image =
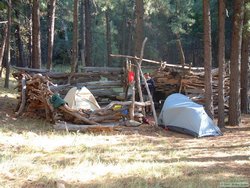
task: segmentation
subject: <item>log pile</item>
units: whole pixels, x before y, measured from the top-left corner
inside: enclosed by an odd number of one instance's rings
[[[165,97],[171,94],[178,92],[183,93],[188,96],[194,101],[200,104],[205,105],[205,96],[204,71],[201,69],[194,69],[190,68],[190,69],[183,70],[178,66],[177,68],[171,67],[172,68],[167,67],[162,70],[155,72],[153,76],[156,83],[156,92],[164,93]],[[218,69],[212,69],[212,79],[213,95],[215,115],[217,114],[218,106]],[[225,112],[228,108],[229,84],[229,77],[227,73],[224,80],[225,85],[224,89],[225,95]]]
[[[141,102],[123,101],[125,102],[118,101],[114,101],[102,108],[92,111],[89,109],[83,109],[77,110],[70,108],[60,96],[58,93],[54,92],[51,88],[57,87],[51,82],[50,78],[39,73],[31,75],[25,72],[18,72],[13,74],[14,78],[18,81],[18,90],[20,94],[19,101],[16,110],[16,116],[26,115],[34,117],[46,118],[47,121],[55,123],[62,122],[68,122],[67,130],[75,130],[77,126],[71,126],[71,124],[76,124],[81,125],[82,128],[79,130],[83,130],[85,125],[86,129],[90,128],[93,130],[96,126],[98,130],[102,129],[106,130],[108,125],[102,126],[102,123],[110,123],[119,122],[119,125],[128,125],[131,120],[135,120],[142,123],[143,114],[142,116],[142,108],[150,104],[150,102]],[[137,107],[133,109],[133,113],[131,113],[132,107],[133,106]]]

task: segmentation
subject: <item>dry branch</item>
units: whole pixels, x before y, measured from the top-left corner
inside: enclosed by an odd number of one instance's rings
[[[21,99],[19,107],[16,113],[16,116],[18,116],[22,114],[24,110],[26,102],[26,81],[25,76],[23,76],[21,82]]]

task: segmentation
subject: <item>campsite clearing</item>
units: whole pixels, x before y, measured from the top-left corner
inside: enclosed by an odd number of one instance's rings
[[[222,187],[226,185],[250,185],[250,115],[242,115],[242,123],[240,127],[227,127],[222,129],[223,136],[214,137],[194,138],[190,136],[173,132],[145,124],[139,127],[131,128],[125,127],[121,130],[115,132],[92,134],[94,133],[85,133],[55,132],[51,125],[42,120],[34,120],[21,117],[17,119],[14,116],[13,112],[17,102],[14,95],[7,92],[9,91],[1,91],[0,100],[0,158],[0,185],[6,187],[56,187],[60,184],[70,187]]]

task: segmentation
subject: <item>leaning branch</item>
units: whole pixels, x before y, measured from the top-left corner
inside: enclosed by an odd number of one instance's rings
[[[17,112],[16,111],[16,116],[18,116],[22,114],[24,110],[26,103],[26,79],[24,74],[22,77],[21,83],[22,87],[21,85],[22,88],[21,93],[21,103],[19,108]]]
[[[151,109],[152,109],[155,122],[155,125],[157,128],[158,124],[157,117],[155,108],[153,100],[153,98],[149,89],[147,81],[143,74],[141,67],[141,65],[143,58],[142,59],[143,55],[145,46],[145,44],[147,40],[147,38],[145,38],[142,44],[141,53],[140,59],[138,63],[137,61],[137,65],[142,78],[144,81],[146,87],[147,93],[148,94],[151,105]]]
[[[141,59],[138,57],[126,55],[114,54],[110,54],[111,57],[124,58],[132,59],[139,60]],[[160,62],[152,60],[146,59],[142,59],[142,61],[156,64],[160,64],[161,66],[162,62]]]
[[[179,65],[175,64],[170,64],[163,61],[162,62],[146,59],[142,59],[143,62],[146,62],[160,65],[163,68],[167,67],[170,68],[179,69],[183,70],[183,69],[187,70],[198,71],[204,71],[204,67],[191,67],[191,65],[187,64],[184,65],[184,68],[183,66],[178,64]],[[126,55],[116,54],[110,54],[111,57],[121,58],[125,58],[132,59],[139,61],[141,59],[138,57]]]

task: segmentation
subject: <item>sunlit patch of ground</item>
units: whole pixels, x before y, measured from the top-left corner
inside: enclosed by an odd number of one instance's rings
[[[148,125],[144,125],[134,128],[125,127],[124,129],[110,133],[103,133],[95,134],[89,133],[85,134],[81,133],[55,132],[50,124],[43,120],[20,117],[16,118],[14,112],[17,102],[15,93],[4,90],[0,95],[0,185],[7,187],[59,187],[59,185],[67,187],[172,187],[221,187],[224,185],[229,185],[250,184],[250,115],[242,115],[242,123],[240,127],[227,127],[222,129],[224,135],[217,137],[194,138],[190,136],[165,130]]]

